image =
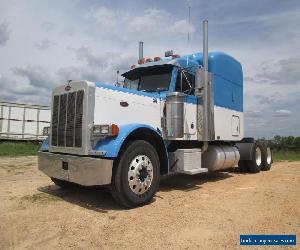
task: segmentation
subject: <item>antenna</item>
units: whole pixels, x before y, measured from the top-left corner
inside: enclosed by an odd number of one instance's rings
[[[118,82],[119,78],[118,80],[119,76],[119,70],[116,71],[117,75],[117,80],[115,86],[120,86],[119,81]]]
[[[188,3],[188,24],[190,28],[190,20],[191,8],[189,2]],[[188,42],[190,39],[190,32],[188,27]]]

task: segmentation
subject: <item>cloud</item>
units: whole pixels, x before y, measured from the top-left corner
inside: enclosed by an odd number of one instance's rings
[[[41,88],[48,89],[48,90],[53,89],[53,82],[50,78],[46,70],[39,66],[28,66],[24,67],[16,67],[12,69],[13,73],[17,76],[23,77],[27,79],[30,86],[35,87],[39,89]]]
[[[96,9],[91,9],[90,15],[97,21],[97,24],[99,24],[106,29],[108,29],[108,30],[116,27],[117,23],[118,16],[117,15],[114,11],[104,7],[100,7]]]
[[[248,117],[251,118],[257,118],[261,116],[261,112],[259,111],[254,111],[248,110],[250,111],[245,111],[245,115],[248,119]]]
[[[40,42],[35,44],[35,47],[40,50],[47,50],[54,46],[55,44],[55,43],[47,39],[45,39]]]
[[[81,65],[79,66],[73,66],[63,67],[58,70],[58,74],[60,81],[72,80],[76,80],[83,79],[91,81],[100,81],[112,84],[114,84],[116,80],[116,71],[119,70],[121,74],[129,69],[129,65],[133,62],[137,61],[137,58],[127,54],[123,53],[107,52],[97,54],[87,47],[81,47],[77,49],[72,49],[75,54]]]
[[[4,101],[21,103],[36,104],[44,104],[48,105],[49,104],[50,96],[50,92],[44,89],[34,87],[25,82],[18,82],[2,76],[1,78],[0,76],[0,84],[1,88],[0,95],[0,100],[4,100]]]
[[[54,22],[50,22],[46,21],[48,22],[43,22],[41,26],[45,31],[50,32],[48,31],[52,31],[56,28],[56,24],[52,23]]]
[[[93,34],[98,33],[99,36],[104,35],[107,40],[108,38],[128,41],[130,39],[135,38],[136,42],[139,39],[149,39],[160,38],[163,36],[172,36],[173,38],[184,37],[185,39],[187,32],[193,33],[196,29],[184,19],[180,19],[168,12],[164,10],[152,8],[143,10],[143,11],[131,13],[116,9],[110,9],[102,6],[98,8],[92,8],[87,15],[87,19],[90,19],[95,22]],[[101,34],[98,32],[101,31]]]
[[[8,24],[5,22],[4,22],[0,24],[0,46],[2,46],[6,45],[6,44],[10,37],[10,33],[8,29]]]
[[[279,117],[288,117],[293,113],[289,110],[286,110],[282,109],[280,110],[276,110],[276,111],[274,115],[274,116]]]
[[[293,85],[300,84],[300,55],[288,58],[275,61],[271,61],[263,62],[261,64],[261,72],[254,77],[255,80],[259,82],[263,82],[272,84],[289,85]]]

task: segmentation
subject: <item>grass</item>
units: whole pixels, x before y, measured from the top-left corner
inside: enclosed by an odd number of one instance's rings
[[[277,152],[273,152],[273,158],[274,162],[281,161],[300,161],[300,152],[289,151],[283,152],[285,151],[281,151]]]
[[[40,147],[40,144],[36,143],[28,142],[10,142],[6,141],[4,142],[0,142],[0,156],[11,156],[11,157],[15,156],[19,156],[36,155],[37,152]]]
[[[3,141],[5,142],[0,142],[0,156],[10,156],[12,157],[17,156],[36,155],[37,152],[40,147],[40,144],[29,142],[9,142]],[[278,151],[280,152],[273,151],[273,158],[274,162],[281,161],[300,161],[300,152],[289,151],[283,152],[285,151]]]

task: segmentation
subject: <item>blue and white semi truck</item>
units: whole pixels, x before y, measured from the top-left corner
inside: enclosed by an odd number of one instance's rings
[[[116,201],[126,207],[140,206],[150,201],[158,189],[161,176],[178,173],[192,175],[204,172],[218,171],[238,166],[243,171],[254,173],[271,169],[272,158],[271,149],[250,138],[244,138],[243,79],[242,66],[236,59],[222,52],[208,52],[208,40],[207,21],[203,21],[203,52],[184,56],[179,56],[168,52],[165,58],[144,59],[141,45],[138,65],[133,65],[129,71],[123,74],[125,80],[123,86],[115,86],[98,82],[80,81],[71,81],[54,89],[52,96],[52,112],[49,138],[44,141],[38,155],[38,167],[60,187],[67,187],[74,183],[86,186],[102,185],[109,186]]]

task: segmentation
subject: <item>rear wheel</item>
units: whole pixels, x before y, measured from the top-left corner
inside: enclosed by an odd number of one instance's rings
[[[239,160],[238,165],[238,170],[241,172],[247,172],[248,171],[247,166],[248,162],[244,160]]]
[[[262,158],[262,165],[261,170],[266,171],[270,170],[271,169],[272,159],[272,153],[270,147],[264,146]]]
[[[248,172],[252,173],[256,173],[260,172],[260,171],[262,167],[263,150],[263,146],[261,144],[257,143],[255,143],[253,148],[252,151],[252,160],[250,160],[247,162],[247,166]]]
[[[159,167],[160,165],[158,156],[156,151],[151,144],[145,141],[138,140],[129,143],[114,166],[114,171],[112,181],[112,195],[117,202],[122,205],[129,208],[140,206],[147,203],[152,199],[158,188],[159,184]]]

